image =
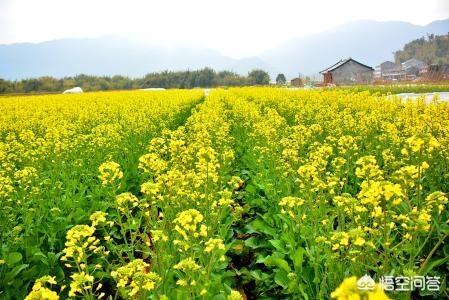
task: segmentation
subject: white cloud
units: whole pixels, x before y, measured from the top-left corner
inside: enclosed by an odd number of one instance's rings
[[[181,0],[148,1],[140,0],[13,0],[0,0],[0,43],[24,42],[28,41],[35,42],[66,37],[81,37],[120,33],[140,35],[152,40],[164,41],[170,43],[182,43],[199,44],[218,49],[227,55],[240,56],[251,55],[289,38],[314,33],[348,21],[363,19],[386,20],[401,20],[423,25],[435,20],[449,17],[449,11],[446,0],[395,0],[379,0],[375,1],[343,0],[302,1],[294,0],[193,0],[189,1]]]

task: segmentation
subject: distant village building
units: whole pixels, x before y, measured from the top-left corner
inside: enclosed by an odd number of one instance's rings
[[[396,66],[395,63],[394,63],[390,61],[386,61],[382,63],[376,66],[375,65],[374,77],[375,79],[379,79],[382,78],[382,73]]]
[[[386,61],[375,67],[374,76],[375,80],[390,81],[401,81],[414,80],[420,77],[425,77],[425,74],[428,72],[429,68],[424,62],[414,58],[412,58],[400,64],[396,64],[390,61]]]
[[[389,69],[382,73],[382,79],[388,81],[397,81],[402,80],[400,79],[404,77],[404,72],[399,64],[393,68]]]
[[[373,78],[374,69],[371,67],[363,64],[351,58],[340,60],[340,61],[328,68],[320,72],[323,76],[323,83],[326,84],[364,84],[372,82]]]
[[[374,76],[375,80],[392,81],[397,81],[401,80],[404,76],[404,73],[400,64],[396,64],[390,61],[386,61],[375,67]]]
[[[449,64],[432,64],[421,68],[420,72],[420,76],[421,76],[426,80],[433,81],[437,81],[448,80],[449,78]]]
[[[406,61],[401,64],[404,75],[406,80],[410,80],[414,79],[419,76],[419,74],[423,72],[426,67],[426,63],[420,60],[413,58]]]
[[[402,63],[402,69],[407,73],[411,73],[422,68],[426,66],[426,63],[420,60],[413,58]]]
[[[294,77],[291,81],[291,86],[296,87],[303,87],[304,85],[302,79],[299,77],[295,78]]]

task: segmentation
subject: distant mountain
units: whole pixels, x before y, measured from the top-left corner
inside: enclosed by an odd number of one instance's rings
[[[231,70],[245,75],[254,68],[263,68],[269,71],[271,67],[257,58],[251,58],[239,60],[224,56],[215,50],[199,47],[174,46],[166,47],[149,43],[138,39],[118,36],[104,36],[97,38],[71,39],[64,39],[34,44],[26,43],[7,45],[0,45],[0,78],[13,79],[18,79],[48,75],[58,77],[74,75],[82,73],[92,75],[111,75],[118,74],[133,77],[140,77],[148,73],[169,70],[177,70],[198,69],[206,67],[211,67],[217,70]]]
[[[402,48],[405,43],[428,34],[446,34],[449,30],[449,19],[433,22],[424,27],[403,22],[354,21],[338,26],[331,30],[316,34],[291,40],[253,57],[241,59],[235,59],[222,55],[218,51],[201,47],[172,46],[166,47],[133,38],[118,36],[105,36],[97,38],[71,39],[64,39],[34,44],[26,43],[7,45],[0,45],[0,78],[11,79],[18,79],[48,75],[58,77],[80,74],[103,75],[119,74],[134,77],[142,76],[147,73],[168,70],[176,70],[199,69],[207,66],[219,70],[230,70],[244,75],[253,68],[267,69],[273,80],[278,72],[283,72],[289,79],[301,73],[306,75],[315,74],[343,58],[351,57],[373,67],[384,60],[393,60],[393,52]]]
[[[271,75],[273,82],[275,78],[274,76],[279,73],[279,70],[278,70],[271,65],[264,61],[258,57],[248,57],[250,58],[245,58],[237,60],[232,64],[230,65],[229,70],[231,70],[235,72],[243,75],[247,73],[249,69],[250,70],[251,70],[255,68],[262,69],[268,71]]]
[[[391,21],[386,22],[368,21],[358,21],[346,23],[331,30],[316,34],[291,40],[262,53],[259,57],[277,69],[282,70],[289,77],[296,76],[299,72],[303,74],[315,74],[343,58],[351,57],[365,64],[374,66],[386,60],[393,60],[393,51],[400,50],[407,42],[428,34],[447,34],[449,30],[449,19],[433,22],[425,26],[414,25],[410,23]]]

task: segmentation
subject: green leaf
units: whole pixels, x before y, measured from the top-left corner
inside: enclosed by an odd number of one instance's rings
[[[444,234],[449,234],[449,225],[444,223],[438,225],[438,229]]]
[[[258,281],[266,281],[270,276],[269,274],[265,273],[258,269],[251,271],[250,274],[252,277]]]
[[[287,250],[285,248],[285,242],[281,240],[269,240],[269,243],[277,250],[282,253],[286,254],[287,252]]]
[[[249,193],[253,193],[252,194],[256,192],[256,187],[254,185],[250,184],[245,187],[245,191]]]
[[[290,281],[288,277],[288,273],[283,270],[279,270],[275,275],[274,280],[277,284],[281,286],[285,289],[288,288]]]
[[[255,259],[256,264],[262,263],[265,264],[265,262],[270,256],[263,253],[257,253],[256,256],[256,261]]]
[[[262,233],[273,236],[274,238],[276,235],[276,230],[269,225],[267,223],[260,219],[256,219],[248,225],[247,224],[248,233]]]
[[[264,263],[267,266],[275,266],[287,272],[291,272],[291,269],[287,261],[283,259],[278,257],[271,256],[267,258]]]
[[[449,256],[449,244],[446,244],[443,248],[443,252],[445,256]]]
[[[7,261],[9,265],[13,265],[21,261],[22,259],[22,254],[18,252],[11,252],[13,253],[9,253]]]
[[[58,279],[59,280],[61,280],[65,278],[65,275],[63,269],[59,266],[57,266],[55,271],[54,273]]]
[[[252,249],[256,249],[259,248],[266,247],[269,245],[265,240],[259,237],[251,237],[246,240],[245,241],[245,246],[246,246]]]
[[[46,255],[39,251],[34,253],[33,258],[34,259],[43,263],[48,266],[49,266],[49,264],[48,259]]]
[[[430,271],[446,262],[449,258],[449,257],[445,257],[443,258],[430,260],[424,267],[424,268],[421,269],[420,274],[421,275],[423,276],[429,273]]]
[[[23,264],[15,267],[9,272],[5,275],[5,280],[8,281],[12,281],[22,270],[26,269],[29,265],[27,264]]]
[[[304,260],[304,257],[305,249],[301,247],[297,249],[296,250],[291,257],[292,260],[295,268],[299,271],[302,269],[302,265]]]

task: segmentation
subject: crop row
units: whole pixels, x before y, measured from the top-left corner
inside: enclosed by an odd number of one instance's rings
[[[1,98],[0,105],[0,221],[0,299],[23,299],[35,279],[42,275],[53,274],[60,278],[64,277],[63,265],[59,260],[65,241],[66,232],[71,226],[87,221],[89,213],[109,207],[111,201],[105,194],[98,176],[98,168],[101,163],[111,158],[131,172],[126,172],[122,180],[122,189],[138,189],[137,172],[134,168],[140,155],[145,152],[145,146],[151,138],[158,135],[166,128],[175,128],[185,120],[192,106],[203,98],[202,91],[168,91],[162,93],[140,92],[123,92],[89,93],[82,95],[63,95]]]

